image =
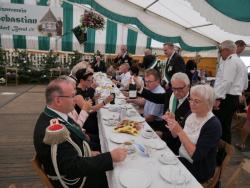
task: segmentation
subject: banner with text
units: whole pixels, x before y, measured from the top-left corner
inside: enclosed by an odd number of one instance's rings
[[[33,36],[61,36],[63,32],[63,10],[60,6],[55,7],[41,6],[22,4],[16,4],[0,3],[0,34],[22,35]]]

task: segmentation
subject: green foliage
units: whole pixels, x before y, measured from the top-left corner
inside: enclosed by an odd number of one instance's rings
[[[78,63],[82,60],[83,56],[83,54],[77,51],[73,51],[74,53],[69,55],[69,57],[70,61],[65,63],[67,64],[65,65],[68,65],[71,70],[77,63]]]

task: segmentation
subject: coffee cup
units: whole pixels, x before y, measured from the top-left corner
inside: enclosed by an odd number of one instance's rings
[[[154,134],[153,130],[149,129],[145,129],[147,130],[144,130],[144,135],[147,137],[152,137]]]
[[[132,142],[128,141],[127,141],[123,143],[123,147],[127,149],[129,154],[135,152],[135,148]]]

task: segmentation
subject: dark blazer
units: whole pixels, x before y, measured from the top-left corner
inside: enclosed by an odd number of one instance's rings
[[[164,111],[167,111],[169,107],[169,100],[171,96],[172,92],[160,93],[153,93],[146,89],[143,89],[141,96],[148,100],[158,104],[164,104]],[[178,121],[180,125],[184,128],[185,121],[188,116],[191,112],[188,100],[187,98],[176,110],[175,113],[175,117],[176,121]],[[166,128],[163,131],[163,138],[162,138],[167,144],[170,149],[176,154],[178,154],[179,148],[181,144],[181,143],[178,137],[176,138],[172,137],[172,135],[170,131]]]
[[[120,65],[124,63],[128,63],[131,67],[132,63],[132,59],[129,55],[128,53],[123,57],[124,56],[118,57],[118,56],[114,59],[114,63],[118,65]]]
[[[106,187],[105,173],[103,172],[113,169],[113,165],[111,155],[109,152],[101,154],[97,156],[93,157],[78,157],[77,152],[72,145],[67,142],[65,142],[58,145],[57,155],[57,159],[59,171],[61,175],[65,175],[66,177],[70,179],[87,177],[84,188],[101,187]],[[35,128],[33,137],[35,149],[38,157],[40,161],[44,167],[46,173],[50,175],[55,176],[56,175],[54,169],[51,158],[51,146],[43,143],[43,139],[45,135],[45,130],[47,126],[51,123],[49,123],[52,118],[48,116],[44,113],[41,114],[37,121]],[[75,133],[69,130],[71,139],[80,147],[83,153],[82,140]],[[59,181],[52,181],[55,187],[61,187]],[[69,187],[75,187],[75,188],[79,187],[79,184]]]
[[[147,69],[151,67],[154,62],[155,62],[156,58],[154,55],[148,55],[143,57],[143,61],[141,65],[141,67]]]
[[[215,116],[214,116],[208,120],[203,126],[201,129],[199,137],[196,144],[196,149],[192,157],[193,161],[193,163],[192,164],[184,158],[179,158],[182,162],[189,170],[200,183],[203,183],[210,179],[213,176],[216,165],[216,157],[218,144],[222,133],[221,124],[217,117]]]
[[[164,104],[164,111],[167,111],[169,107],[169,102],[172,92],[160,93],[153,93],[150,91],[144,88],[141,94],[140,95],[144,98],[152,102],[159,104]],[[176,109],[175,114],[176,119],[180,124],[183,128],[184,126],[185,120],[187,116],[191,113],[189,103],[187,98],[179,107],[179,108]]]
[[[170,81],[173,75],[174,74],[178,72],[182,72],[184,73],[186,72],[185,63],[182,57],[176,53],[174,53],[174,54],[170,60],[171,61],[167,61],[165,72],[166,78]]]
[[[96,72],[102,72],[106,73],[106,69],[105,62],[104,61],[100,61],[100,62],[99,66],[95,63],[93,67],[95,73]]]

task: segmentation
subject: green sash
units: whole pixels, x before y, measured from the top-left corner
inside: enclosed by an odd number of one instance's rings
[[[174,95],[172,107],[172,111],[174,114],[176,110],[178,105],[178,101],[176,97]]]
[[[66,127],[68,129],[75,133],[81,140],[86,140],[86,138],[83,132],[82,132],[80,127],[76,125],[72,122],[69,122],[69,118],[68,116],[68,121],[65,120],[59,115],[53,111],[51,110],[46,106],[44,110],[44,113],[50,117],[54,118],[58,118]]]

